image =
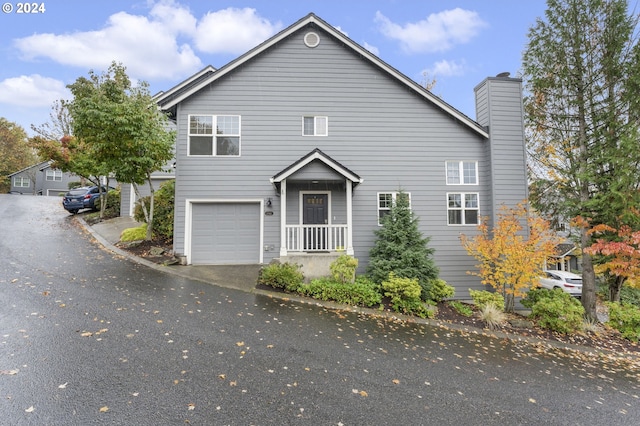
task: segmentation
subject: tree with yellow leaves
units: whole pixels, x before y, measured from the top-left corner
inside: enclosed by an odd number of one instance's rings
[[[535,286],[542,272],[546,260],[554,254],[554,248],[562,241],[550,228],[549,223],[544,219],[529,212],[524,202],[512,208],[503,206],[498,214],[493,229],[490,229],[486,216],[478,226],[479,233],[473,237],[461,236],[462,244],[469,254],[479,261],[477,272],[468,272],[481,278],[483,284],[489,285],[503,294],[505,301],[505,311],[510,312],[514,311],[515,298],[524,296],[526,290]]]

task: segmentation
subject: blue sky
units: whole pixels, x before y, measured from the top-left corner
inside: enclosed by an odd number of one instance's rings
[[[131,79],[148,81],[152,94],[168,89],[208,65],[218,68],[310,13],[314,13],[415,81],[425,83],[425,74],[437,80],[433,92],[468,116],[475,119],[473,88],[486,77],[506,71],[518,77],[529,29],[547,8],[544,0],[261,0],[192,1],[186,0],[141,0],[125,1],[50,0],[42,2],[45,10],[30,14],[17,14],[18,2],[5,2],[0,17],[0,116],[17,123],[30,133],[31,124],[39,125],[48,121],[54,100],[70,98],[66,86],[92,70],[103,72],[112,61],[123,62]],[[10,13],[6,13],[7,4],[14,7]]]

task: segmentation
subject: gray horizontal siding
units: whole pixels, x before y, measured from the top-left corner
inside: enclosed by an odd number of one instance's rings
[[[241,199],[272,197],[274,214],[264,218],[264,244],[279,246],[279,217],[280,201],[268,179],[317,147],[365,180],[353,190],[354,254],[360,259],[361,271],[365,268],[377,225],[377,193],[404,190],[412,193],[412,209],[419,216],[422,233],[431,237],[443,278],[462,290],[479,287],[478,280],[465,274],[475,263],[460,246],[459,233],[475,233],[475,226],[447,227],[446,192],[479,192],[483,215],[485,202],[491,203],[490,158],[487,152],[488,142],[447,114],[321,32],[321,44],[312,50],[303,45],[302,32],[283,41],[265,54],[255,58],[178,105],[177,189],[174,249],[179,253],[184,250],[185,200],[189,198]],[[241,156],[232,158],[214,157],[186,157],[188,114],[241,115]],[[480,186],[447,186],[445,180],[445,160],[478,160]],[[308,137],[302,135],[302,115],[320,115],[329,117],[329,135],[325,137]],[[288,187],[288,221],[298,217],[298,205],[291,192],[294,187]],[[338,212],[345,201],[334,192],[332,198],[334,212]],[[277,256],[277,252],[265,252],[265,263]],[[310,170],[300,174],[307,177]]]

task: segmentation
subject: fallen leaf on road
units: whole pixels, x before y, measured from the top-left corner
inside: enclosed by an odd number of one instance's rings
[[[99,412],[104,413],[108,411],[109,410],[108,406],[104,406],[100,408],[99,411]]]

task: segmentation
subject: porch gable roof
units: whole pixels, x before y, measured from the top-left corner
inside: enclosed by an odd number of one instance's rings
[[[312,162],[318,160],[345,178],[351,181],[353,186],[363,182],[363,179],[347,168],[327,155],[318,148],[317,148],[290,165],[280,172],[272,177],[270,181],[274,186],[278,187],[281,182],[308,165]]]

